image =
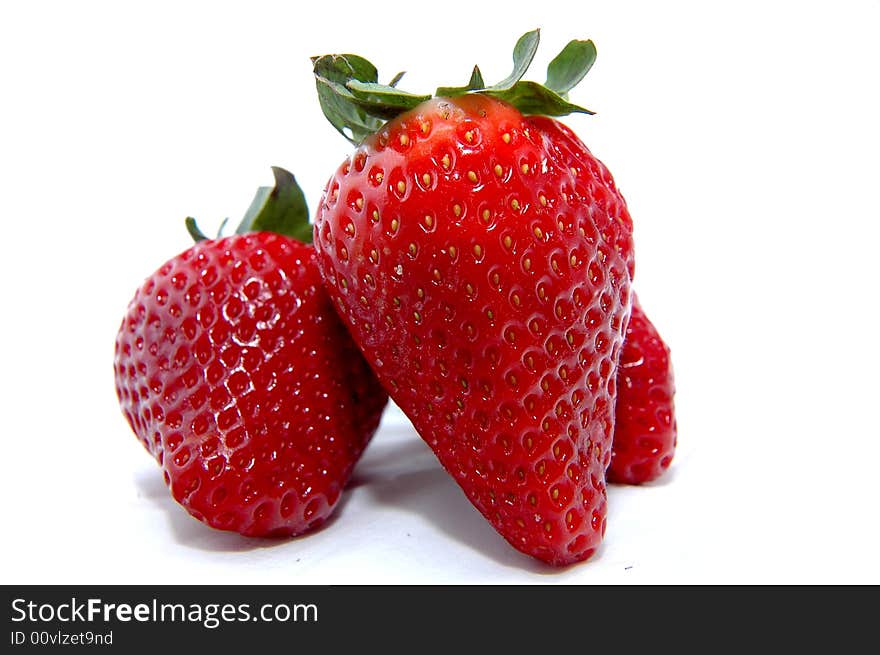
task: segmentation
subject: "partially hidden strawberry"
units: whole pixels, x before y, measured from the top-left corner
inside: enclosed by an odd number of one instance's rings
[[[206,240],[190,218],[186,222],[197,243],[172,259],[147,278],[130,303],[117,336],[114,367],[117,394],[126,419],[147,450],[159,461],[173,497],[193,516],[211,526],[249,536],[279,537],[301,534],[322,524],[331,514],[359,456],[378,425],[387,397],[335,313],[321,281],[310,240],[311,232],[303,195],[290,172],[275,168],[276,187],[261,187],[236,235]]]
[[[611,458],[618,361],[630,313],[633,261],[632,222],[611,175],[569,128],[548,116],[587,111],[564,97],[591,66],[596,53],[591,41],[572,41],[550,64],[546,85],[521,81],[538,45],[538,31],[523,35],[514,49],[514,72],[503,82],[487,88],[477,67],[465,87],[438,89],[436,97],[414,95],[377,82],[376,68],[356,55],[329,55],[312,60],[324,115],[358,147],[330,179],[316,217],[315,242],[322,275],[344,321],[386,389],[473,504],[514,548],[551,564],[562,565],[588,558],[599,546],[606,529],[606,470]]]
[[[673,458],[677,439],[677,426],[674,407],[675,386],[670,351],[655,327],[644,313],[637,296],[633,294],[632,314],[627,329],[618,370],[616,420],[611,462],[608,472],[608,480],[615,483],[640,484],[656,479],[668,468]]]

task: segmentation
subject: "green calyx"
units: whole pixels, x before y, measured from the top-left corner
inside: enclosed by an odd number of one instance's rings
[[[373,64],[358,55],[339,54],[313,57],[312,62],[320,104],[326,117],[335,128],[352,143],[357,144],[376,131],[388,120],[421,104],[433,96],[405,92],[396,87],[404,73],[399,73],[386,85],[378,83],[378,71]],[[568,101],[568,92],[582,80],[595,62],[596,50],[592,41],[571,40],[548,66],[546,80],[543,84],[522,79],[532,62],[539,44],[540,31],[536,29],[523,35],[516,43],[513,53],[514,70],[502,81],[490,86],[485,84],[479,67],[475,66],[467,84],[459,87],[438,87],[434,96],[451,97],[474,93],[490,95],[511,104],[524,114],[558,116],[574,113],[594,114],[590,110]]]
[[[308,209],[304,195],[293,175],[285,169],[278,167],[272,167],[275,180],[275,187],[259,187],[244,217],[236,230],[235,234],[243,234],[251,232],[273,232],[293,238],[305,243],[311,243],[313,234],[312,227],[308,219]],[[199,229],[194,218],[188,216],[185,220],[186,227],[193,240],[198,242],[209,238]],[[223,220],[216,238],[220,238],[228,219]]]

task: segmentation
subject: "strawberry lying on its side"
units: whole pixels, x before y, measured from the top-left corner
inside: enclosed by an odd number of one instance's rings
[[[628,326],[618,369],[616,421],[611,463],[608,472],[608,481],[616,483],[639,484],[655,480],[669,467],[676,447],[677,429],[674,408],[674,379],[669,349],[645,314],[634,293],[631,319]]]
[[[631,216],[607,169],[568,128],[548,116],[587,111],[566,101],[564,95],[585,75],[596,54],[591,42],[572,41],[550,65],[546,86],[520,80],[535,53],[538,31],[523,35],[514,51],[515,72],[503,82],[486,88],[476,67],[467,87],[439,89],[433,100],[377,84],[375,67],[355,55],[330,55],[313,60],[319,95],[326,116],[342,133],[361,144],[330,180],[316,218],[315,243],[322,275],[342,317],[381,381],[475,506],[515,548],[557,566],[589,558],[600,543],[606,527],[606,470],[611,458],[618,359],[630,313],[633,256]]]
[[[132,300],[117,336],[114,369],[119,402],[134,432],[160,464],[173,497],[195,517],[216,528],[235,531],[248,536],[288,536],[303,533],[323,523],[332,512],[360,454],[377,427],[387,398],[332,308],[316,266],[314,248],[290,237],[308,241],[311,235],[304,199],[291,174],[275,168],[276,188],[262,188],[236,235],[207,241],[188,218],[188,226],[199,243],[167,262],[147,279]]]

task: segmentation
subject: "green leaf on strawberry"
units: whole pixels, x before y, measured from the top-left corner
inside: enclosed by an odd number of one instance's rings
[[[509,89],[520,80],[521,80],[531,64],[537,51],[540,38],[540,31],[536,29],[521,36],[515,45],[513,53],[514,68],[510,75],[500,82],[484,90],[486,91],[503,91]]]
[[[544,86],[563,97],[582,80],[592,67],[597,55],[594,43],[590,40],[572,40],[565,47],[548,65],[547,76]]]
[[[312,243],[312,226],[309,220],[309,214],[305,197],[293,174],[281,167],[272,167],[275,183],[274,187],[259,187],[245,215],[236,230],[236,234],[243,234],[253,232],[272,232],[293,238],[303,243]],[[196,243],[209,239],[198,226],[194,217],[186,217],[185,221],[186,229]],[[228,219],[224,219],[217,236],[219,238]]]
[[[339,54],[311,58],[320,104],[325,115],[332,125],[353,144],[357,145],[388,121],[428,100],[432,96],[406,92],[396,88],[402,73],[397,74],[390,85],[378,84],[378,70],[371,62],[357,55]],[[475,65],[469,81],[465,86],[441,86],[436,89],[434,96],[451,98],[472,93],[490,95],[510,104],[526,115],[562,116],[574,113],[594,114],[591,110],[568,101],[568,92],[585,77],[595,61],[596,51],[592,41],[572,40],[549,64],[545,84],[522,80],[534,58],[540,41],[540,31],[536,29],[520,36],[513,50],[513,70],[506,78],[491,86],[486,85],[479,67]]]
[[[241,235],[248,232],[269,231],[288,236],[309,244],[312,239],[312,227],[308,220],[308,209],[304,195],[295,178],[291,173],[280,167],[272,167],[275,180],[275,187],[260,187],[236,232]]]
[[[438,87],[434,94],[439,97],[452,97],[464,94],[470,91],[475,91],[486,88],[479,66],[475,65],[469,81],[467,85],[460,87]]]
[[[350,54],[341,54],[312,57],[313,69],[321,108],[329,122],[344,136],[351,141],[358,142],[376,130],[382,124],[382,120],[368,114],[358,102],[355,96],[345,85],[350,81],[358,81],[368,83],[378,83],[378,73],[374,65],[362,57]]]
[[[522,114],[529,115],[563,116],[573,113],[593,114],[594,112],[569,102],[562,96],[543,85],[529,81],[520,81],[504,91],[485,92],[518,108]]]

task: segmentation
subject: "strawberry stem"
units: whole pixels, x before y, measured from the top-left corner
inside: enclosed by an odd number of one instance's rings
[[[388,85],[379,84],[377,68],[363,57],[351,54],[313,56],[312,61],[319,101],[326,118],[348,140],[357,145],[376,131],[387,121],[429,99],[430,95],[409,93],[396,88],[403,73],[398,73]],[[588,109],[568,101],[568,92],[582,80],[595,62],[596,50],[592,41],[571,40],[549,64],[544,84],[522,79],[533,60],[540,41],[540,31],[536,29],[521,36],[513,50],[513,70],[505,79],[491,86],[486,85],[478,66],[474,67],[468,85],[457,87],[437,87],[434,96],[452,97],[469,93],[481,93],[492,96],[511,104],[525,114],[561,116],[573,113],[594,114]]]

